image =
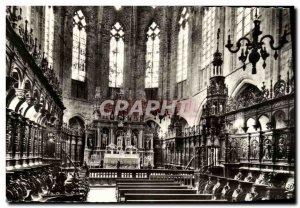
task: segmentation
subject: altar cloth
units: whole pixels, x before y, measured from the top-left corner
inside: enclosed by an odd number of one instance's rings
[[[120,162],[120,168],[136,169],[140,169],[140,159],[139,154],[115,154],[105,153],[104,158],[104,168],[117,168],[117,164],[119,160]]]

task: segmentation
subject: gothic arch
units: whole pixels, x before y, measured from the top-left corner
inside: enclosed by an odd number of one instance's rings
[[[286,126],[285,119],[287,118],[286,113],[282,110],[278,110],[274,112],[272,116],[272,119],[273,127],[277,129],[280,128],[285,128]]]
[[[21,71],[19,70],[20,69],[15,67],[10,73],[9,75],[15,80],[12,80],[18,83],[15,83],[14,82],[14,87],[16,88],[20,88],[22,83],[23,78],[22,75]],[[15,85],[17,84],[17,86]]]
[[[205,104],[206,104],[207,100],[207,98],[203,99],[203,100],[200,104],[197,111],[196,119],[194,123],[196,125],[200,124],[201,119],[202,115],[202,109]]]
[[[241,78],[243,79],[241,79],[231,88],[234,89],[230,94],[229,92],[229,97],[233,97],[234,98],[238,96],[248,85],[251,85],[256,86],[255,82],[253,80],[249,79]]]
[[[156,123],[156,124],[160,126],[160,124],[153,118],[155,117],[151,117],[147,116],[145,119],[145,123],[149,122],[147,121],[152,121]],[[151,116],[152,116],[152,115],[151,114]]]
[[[261,115],[260,115],[258,119],[259,119],[260,127],[262,131],[267,130],[267,124],[270,120],[268,115],[264,114],[263,114]]]
[[[250,117],[251,118],[248,118],[246,122],[247,124],[248,129],[247,130],[248,133],[255,132],[256,132],[256,128],[255,130],[254,126],[256,122],[255,119]]]
[[[75,117],[71,117],[68,122],[70,127],[73,128],[82,128],[82,130],[85,126],[85,123],[83,119],[82,118],[78,116],[73,116]]]

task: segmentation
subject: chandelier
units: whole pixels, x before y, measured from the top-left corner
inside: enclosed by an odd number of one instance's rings
[[[257,73],[256,69],[256,65],[258,61],[259,61],[261,57],[263,59],[263,63],[262,65],[264,69],[266,66],[266,60],[269,56],[270,55],[266,49],[266,45],[264,42],[265,39],[269,39],[269,44],[271,49],[275,51],[274,56],[275,61],[278,57],[278,55],[277,51],[281,49],[288,41],[287,40],[287,34],[288,36],[287,30],[284,30],[284,33],[282,37],[281,37],[277,46],[274,46],[274,40],[273,36],[269,35],[266,35],[262,36],[259,40],[259,37],[262,33],[261,29],[260,31],[260,26],[261,22],[258,17],[257,13],[257,9],[256,7],[255,13],[254,28],[252,31],[252,39],[253,37],[252,43],[246,36],[242,37],[237,41],[236,45],[236,49],[233,49],[233,44],[231,43],[230,34],[228,36],[228,40],[226,45],[224,46],[232,53],[237,53],[242,47],[241,54],[238,59],[243,63],[243,67],[244,71],[246,69],[246,65],[245,63],[249,56],[249,61],[252,65],[252,74],[256,74]],[[245,47],[241,45],[243,44],[242,43],[246,42]]]

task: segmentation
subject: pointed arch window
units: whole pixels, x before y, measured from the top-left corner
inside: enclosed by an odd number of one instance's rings
[[[188,55],[188,42],[189,36],[188,38],[189,32],[189,22],[188,24],[189,13],[186,7],[184,7],[182,11],[179,23],[180,27],[178,38],[177,64],[177,68],[176,79],[177,83],[181,82],[187,79]]]
[[[159,70],[159,51],[160,41],[159,39],[160,31],[159,27],[154,21],[149,28],[147,34],[147,42],[146,63],[145,84],[145,88],[158,88]]]
[[[45,35],[44,46],[45,56],[47,57],[48,61],[48,62],[53,68],[53,54],[54,36],[54,15],[53,6],[46,6],[45,9]]]
[[[123,77],[124,57],[124,33],[123,28],[118,21],[112,28],[110,32],[111,37],[110,44],[110,52],[109,61],[110,59],[109,68],[109,87],[117,88],[121,88],[123,85]]]
[[[73,17],[73,37],[72,60],[72,72],[71,76],[72,80],[72,89],[71,93],[73,97],[85,99],[87,98],[87,94],[86,71],[86,47],[87,41],[86,24],[86,20],[84,15],[82,11],[78,10],[79,11],[76,11]]]
[[[236,11],[236,40],[237,40],[242,37],[245,36],[249,35],[250,32],[253,27],[253,21],[255,18],[255,13],[257,10],[257,15],[260,16],[260,12],[259,8],[254,8],[238,7]]]
[[[73,17],[73,39],[72,60],[72,79],[75,80],[82,82],[85,82],[86,78],[86,44],[87,40],[86,27],[86,21],[84,16],[81,10],[78,10]]]
[[[206,9],[205,7],[204,15],[202,21],[202,50],[201,67],[202,69],[209,65],[210,64],[212,60],[212,56],[214,52],[215,30],[215,7],[207,7]]]
[[[29,21],[28,22],[28,27],[30,31],[31,18],[32,14],[31,16],[31,6],[21,6],[22,12],[22,18],[23,24],[25,24],[25,20]]]

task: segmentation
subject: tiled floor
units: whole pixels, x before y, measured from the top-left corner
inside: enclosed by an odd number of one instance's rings
[[[90,190],[88,194],[87,201],[88,202],[117,202],[115,193],[116,189],[115,187],[113,188],[108,188],[102,187],[104,188],[98,187],[96,188],[90,188]]]

